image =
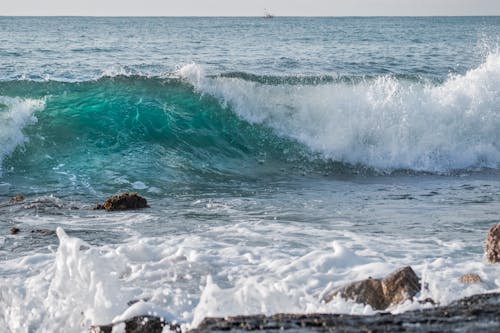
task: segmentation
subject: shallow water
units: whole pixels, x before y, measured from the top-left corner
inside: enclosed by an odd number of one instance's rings
[[[136,314],[157,314],[182,324],[184,328],[194,327],[206,316],[286,312],[374,313],[370,307],[339,299],[325,305],[321,299],[338,285],[370,276],[380,277],[401,266],[412,265],[426,287],[417,298],[431,297],[442,305],[471,294],[500,290],[500,269],[485,262],[483,245],[488,228],[498,221],[500,194],[500,55],[497,49],[500,18],[278,18],[271,20],[251,18],[0,18],[0,231],[0,325],[10,332],[84,332],[92,324],[104,324]],[[151,209],[111,213],[92,210],[93,205],[120,191],[137,191],[148,199]],[[484,284],[464,286],[457,279],[464,273],[479,273]],[[396,312],[423,307],[417,302],[409,302],[389,309]],[[22,192],[27,200],[8,205],[10,198]],[[17,236],[8,234],[13,225],[22,230]],[[36,230],[55,231],[46,236]],[[130,300],[143,300],[129,306]]]

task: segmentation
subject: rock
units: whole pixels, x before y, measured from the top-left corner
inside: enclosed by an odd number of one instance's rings
[[[102,325],[94,326],[90,327],[90,333],[111,333],[114,327],[117,327],[124,324],[124,330],[115,329],[114,331],[118,331],[126,333],[162,333],[165,326],[167,326],[171,332],[181,333],[181,329],[179,325],[165,322],[163,318],[159,317],[151,316],[138,316],[129,319],[125,321],[118,322],[113,324],[106,325]]]
[[[344,333],[373,332],[381,333],[408,332],[422,333],[435,332],[469,332],[496,333],[500,332],[500,293],[491,293],[468,297],[445,306],[405,312],[400,314],[378,313],[374,315],[318,314],[278,314],[270,316],[257,315],[249,316],[239,316],[220,318],[205,318],[198,327],[187,333],[192,333],[257,331],[270,333],[286,330],[293,332],[340,332]]]
[[[34,199],[34,200],[24,203],[22,207],[25,209],[35,209],[40,212],[54,213],[56,209],[61,209],[65,208],[64,202],[59,198],[52,195],[42,196]]]
[[[20,195],[16,195],[16,196],[11,198],[10,201],[10,203],[21,202],[19,201],[24,201],[25,197],[21,194]]]
[[[467,284],[482,283],[483,282],[479,275],[474,273],[471,273],[463,275],[459,278],[460,283]]]
[[[370,278],[365,280],[354,282],[339,288],[325,298],[325,302],[329,302],[337,295],[347,299],[351,299],[358,303],[362,303],[370,305],[373,309],[382,310],[392,305],[400,304],[409,299],[413,298],[421,289],[418,277],[410,266],[398,269],[383,279],[374,279]]]
[[[104,209],[108,211],[122,210],[135,209],[145,208],[149,207],[146,199],[140,196],[135,192],[123,192],[123,193],[110,197],[102,204],[97,204],[93,209]]]
[[[389,304],[389,305],[393,305],[400,304],[409,299],[413,298],[421,289],[421,287],[418,276],[415,273],[410,266],[406,266],[395,271],[388,276],[382,280],[382,285],[384,296]]]
[[[486,241],[486,254],[487,260],[491,263],[496,263],[500,262],[500,223],[498,223],[491,228],[488,233]]]
[[[344,298],[353,300],[358,303],[362,303],[371,305],[375,309],[383,309],[387,308],[388,304],[384,297],[382,284],[381,280],[369,278],[365,280],[353,282],[336,290],[330,295],[325,298],[325,302],[330,302],[333,298],[335,296],[339,295]]]
[[[31,233],[35,233],[43,235],[55,235],[56,233],[55,231],[46,229],[34,229],[36,230],[31,230]]]
[[[10,230],[11,235],[12,234],[16,234],[20,232],[20,229],[16,227],[12,227]]]

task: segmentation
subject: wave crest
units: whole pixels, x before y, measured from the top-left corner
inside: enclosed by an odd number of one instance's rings
[[[219,99],[223,106],[228,106],[239,116],[249,122],[270,127],[279,135],[296,140],[328,159],[353,164],[360,164],[386,171],[401,169],[436,172],[444,172],[461,169],[496,168],[500,166],[500,53],[491,53],[484,63],[462,75],[451,76],[440,85],[388,76],[381,76],[356,82],[329,82],[322,84],[289,84],[271,85],[238,77],[206,77],[202,67],[195,64],[188,65],[179,70],[178,75],[193,85],[197,91],[211,95]]]
[[[13,152],[18,145],[22,144],[28,140],[23,132],[23,128],[29,124],[35,123],[38,119],[32,114],[36,111],[41,110],[45,107],[45,99],[25,99],[0,96],[0,176],[2,172],[2,162],[4,158]]]

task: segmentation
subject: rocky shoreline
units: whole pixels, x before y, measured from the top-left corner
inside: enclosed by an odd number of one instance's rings
[[[189,333],[222,332],[243,332],[247,331],[264,332],[276,332],[280,331],[297,332],[371,332],[474,332],[496,333],[500,331],[500,293],[492,293],[490,294],[479,294],[456,301],[448,305],[426,309],[410,311],[399,314],[392,314],[384,312],[369,316],[359,315],[329,314],[278,314],[270,316],[259,315],[249,316],[240,316],[221,318],[207,318],[196,328]],[[169,326],[171,331],[180,332],[180,327],[174,324],[166,323],[159,317],[136,317],[124,322],[115,325],[122,325],[122,332],[131,333],[162,333],[164,326]],[[112,333],[113,325],[91,327],[90,333]]]
[[[382,278],[368,278],[338,287],[321,300],[327,303],[338,297],[352,300],[358,303],[369,305],[374,309],[381,311],[374,315],[317,314],[287,314],[239,316],[220,318],[205,318],[198,326],[188,332],[194,333],[232,331],[237,332],[249,331],[270,332],[285,330],[292,332],[306,332],[310,331],[327,332],[476,332],[500,332],[500,293],[480,294],[461,299],[445,306],[439,306],[397,314],[383,312],[386,308],[414,299],[415,295],[425,287],[411,267],[407,266],[399,269]],[[162,333],[166,331],[183,332],[178,324],[166,322],[163,318],[152,316],[140,316],[107,325],[90,326],[89,333],[110,333],[114,332],[137,333]],[[102,204],[98,204],[92,209],[103,209],[107,211],[148,208],[147,200],[134,192],[124,192],[108,198]],[[486,237],[485,256],[490,264],[500,264],[500,222],[491,227]],[[469,273],[458,278],[462,284],[484,283],[477,273]],[[24,202],[24,196],[18,195],[0,207],[6,207]],[[53,230],[37,229],[30,232],[44,235],[56,234]],[[37,207],[37,201],[25,203],[25,208]],[[14,235],[21,232],[20,228],[12,227],[9,232]],[[432,299],[427,299],[421,302],[436,305]]]

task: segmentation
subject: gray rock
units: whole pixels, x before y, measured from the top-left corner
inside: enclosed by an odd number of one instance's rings
[[[111,333],[114,326],[125,324],[124,333],[162,333],[163,329],[167,326],[172,332],[180,333],[181,331],[180,326],[175,324],[171,324],[163,320],[163,318],[152,316],[139,316],[128,319],[128,320],[107,325],[98,325],[90,327],[89,333]]]
[[[380,333],[407,332],[421,333],[428,332],[444,332],[496,333],[500,332],[500,293],[491,293],[471,296],[441,307],[412,311],[394,315],[389,313],[379,313],[370,316],[358,315],[330,314],[278,314],[270,316],[259,315],[247,316],[238,316],[222,318],[205,318],[198,327],[187,333],[242,332],[246,331],[275,332],[285,330],[298,333],[313,332],[342,332],[346,333],[363,332],[376,332]],[[180,326],[164,322],[162,318],[147,316],[133,318],[116,324],[125,324],[125,333],[161,333],[166,325],[172,332],[181,333]],[[112,333],[113,325],[91,326],[90,333]]]
[[[332,314],[278,314],[271,316],[241,316],[222,318],[205,318],[197,328],[190,331],[190,333],[221,332],[241,332],[245,331],[276,332],[284,330],[291,332],[342,332],[346,333],[363,332],[376,332],[380,333],[399,332],[413,332],[417,333],[432,332],[447,332],[496,333],[500,332],[500,293],[470,296],[446,306],[422,310],[411,311],[395,315],[387,313],[379,313],[372,316]]]

